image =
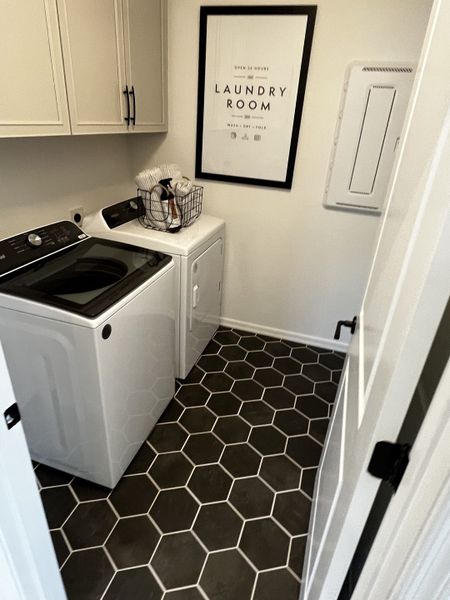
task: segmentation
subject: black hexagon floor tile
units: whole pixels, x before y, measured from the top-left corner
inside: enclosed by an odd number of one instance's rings
[[[304,347],[299,348],[294,348],[291,352],[291,356],[301,363],[314,363],[318,362],[318,354],[310,348]]]
[[[70,516],[64,525],[63,530],[73,550],[76,550],[103,545],[115,524],[117,519],[115,514],[106,500],[99,500],[79,504]],[[91,526],[85,527],[88,522]]]
[[[261,398],[265,389],[260,384],[253,380],[241,380],[235,382],[232,388],[232,392],[239,398],[244,401],[251,400],[257,400]]]
[[[231,475],[235,477],[243,477],[257,474],[261,460],[260,455],[246,443],[242,443],[228,446],[226,446],[220,462]]]
[[[330,353],[328,354],[323,354],[319,355],[319,363],[332,370],[341,370],[343,367],[343,359],[335,353]]]
[[[132,461],[125,473],[125,475],[146,473],[151,465],[156,456],[156,454],[152,449],[147,442],[144,442]]]
[[[251,425],[256,425],[271,424],[274,417],[275,411],[264,402],[260,401],[249,401],[242,404],[239,415],[247,421]]]
[[[272,600],[276,598],[283,598],[283,600],[298,600],[300,589],[300,584],[288,569],[283,568],[259,573],[258,576],[255,591],[253,596],[253,600]]]
[[[224,470],[221,466],[217,464],[209,465],[196,467],[189,481],[188,486],[200,502],[204,503],[220,501],[227,498],[232,482],[231,478]]]
[[[51,530],[51,534],[52,540],[57,558],[59,566],[61,567],[69,555],[70,551],[64,538],[60,530]]]
[[[256,337],[246,337],[240,339],[239,344],[241,347],[248,351],[262,350],[264,347],[265,343],[260,339]]]
[[[163,592],[150,570],[146,566],[138,568],[121,571],[116,573],[109,586],[105,595],[102,600],[122,600],[129,598],[135,600],[159,600],[162,596]]]
[[[35,470],[35,474],[40,484],[43,488],[48,487],[56,486],[65,485],[69,483],[74,479],[73,475],[69,474],[63,472],[43,464],[38,464]]]
[[[178,420],[184,409],[184,407],[177,400],[173,399],[169,404],[159,419],[158,423],[165,423],[174,422]]]
[[[102,547],[72,553],[62,568],[61,572],[67,595],[69,598],[78,599],[88,599],[101,598],[106,588],[114,575],[114,570]]]
[[[183,449],[184,453],[197,465],[203,464],[214,463],[218,461],[223,450],[224,445],[220,440],[211,433],[201,433],[190,435]]]
[[[297,361],[290,357],[279,357],[274,360],[273,367],[282,373],[286,375],[292,374],[296,374],[300,373],[301,369],[301,364]]]
[[[219,355],[224,358],[228,361],[240,361],[245,359],[247,352],[243,349],[238,346],[224,346],[219,350]]]
[[[151,477],[161,489],[183,486],[187,481],[193,469],[193,465],[189,461],[181,452],[173,452],[175,453],[159,454],[148,472]]]
[[[251,598],[252,591],[254,584],[256,574],[254,570],[237,550],[226,550],[226,551],[210,554],[207,559],[200,581],[200,585],[208,597],[215,600],[242,600]]]
[[[208,345],[198,363],[184,380],[177,380],[176,395],[160,418],[157,426],[134,458],[126,473],[113,491],[42,465],[34,464],[55,548],[69,597],[79,600],[113,600],[132,597],[138,600],[261,600],[278,597],[288,600],[296,600],[307,536],[307,523],[322,446],[344,359],[340,353],[222,327]]]
[[[262,426],[254,427],[250,435],[249,442],[254,448],[264,455],[278,454],[284,452],[286,443],[286,437],[274,427],[270,425]]]
[[[121,479],[109,498],[115,509],[121,517],[147,513],[157,494],[157,490],[147,475],[133,475]]]
[[[288,436],[303,434],[308,432],[309,420],[301,414],[295,409],[278,410],[275,416],[274,424]]]
[[[250,379],[254,375],[255,369],[251,365],[246,362],[242,361],[237,361],[235,362],[230,362],[225,369],[225,373],[231,377],[236,380],[243,379]]]
[[[198,365],[195,365],[191,370],[185,379],[181,380],[181,379],[176,381],[180,386],[184,384],[196,383],[200,383],[203,378],[205,374],[205,371],[201,369]]]
[[[322,365],[317,363],[318,364],[306,364],[302,366],[302,374],[310,379],[314,382],[327,382],[331,380],[331,371]]]
[[[101,499],[106,498],[111,494],[111,490],[107,488],[93,483],[86,480],[75,477],[70,486],[75,494],[77,498],[80,502]]]
[[[276,494],[275,503],[273,513],[273,518],[285,528],[292,535],[298,535],[307,534],[311,507],[311,501],[300,491],[289,491]]]
[[[316,396],[312,394],[304,396],[298,398],[295,405],[297,409],[307,417],[311,419],[324,417],[328,417],[328,412],[329,406],[322,400]]]
[[[250,427],[240,416],[227,416],[218,418],[213,430],[213,431],[225,444],[229,444],[246,441],[249,435]]]
[[[280,386],[283,381],[283,375],[277,371],[273,368],[268,367],[264,368],[257,369],[254,375],[253,379],[265,387],[273,387]]]
[[[274,359],[271,355],[264,351],[251,351],[247,353],[245,361],[251,365],[256,368],[261,367],[268,367],[272,366]]]
[[[149,514],[163,533],[169,533],[186,530],[191,527],[198,510],[199,504],[185,488],[178,488],[174,489],[161,491],[154,502]]]
[[[200,368],[206,373],[210,373],[219,372],[223,371],[227,364],[226,360],[218,355],[208,355],[206,356],[202,356],[197,363]]]
[[[158,424],[153,430],[148,439],[149,442],[156,452],[169,452],[179,450],[181,449],[188,435],[178,423],[169,423],[167,424]]]
[[[221,392],[212,394],[207,404],[208,408],[214,413],[218,416],[222,416],[233,415],[238,413],[242,403],[235,395],[229,392]]]
[[[206,387],[210,392],[218,392],[229,391],[233,384],[233,379],[228,375],[224,373],[207,373],[202,381],[202,385]]]
[[[195,585],[197,582],[203,566],[206,556],[206,552],[195,538],[191,532],[184,532],[170,535],[166,535],[162,537],[153,557],[151,561],[152,566],[165,587],[169,589]]]
[[[276,491],[295,489],[299,487],[302,470],[284,455],[278,455],[276,456],[268,456],[263,459],[260,471],[260,477],[263,479]]]
[[[316,383],[314,390],[315,394],[324,400],[329,403],[333,403],[334,402],[337,390],[337,385],[332,382],[327,382],[325,383]]]
[[[269,518],[246,521],[239,545],[240,548],[256,568],[261,570],[274,568],[283,566],[287,564],[290,540],[288,535],[283,531],[275,521]]]
[[[147,565],[160,538],[160,534],[146,514],[141,516],[120,519],[113,530],[105,545],[113,561],[118,569],[130,568],[141,565]]]
[[[288,357],[291,353],[291,348],[286,344],[282,342],[276,341],[266,342],[265,351],[275,357]]]
[[[314,388],[314,383],[302,375],[287,375],[284,380],[284,386],[289,390],[296,395],[300,395],[309,394],[313,392]]]
[[[190,407],[199,406],[205,405],[210,395],[210,393],[206,388],[199,384],[191,384],[189,385],[182,385],[176,393],[176,397],[179,402],[186,407]]]
[[[198,536],[208,549],[210,551],[236,547],[242,527],[243,521],[230,506],[227,502],[219,502],[221,503],[208,504],[201,507],[194,524],[193,529]]]
[[[49,528],[50,529],[56,529],[62,526],[77,504],[75,499],[68,486],[42,489],[40,493],[44,508]]]
[[[245,519],[251,519],[270,515],[272,507],[274,496],[273,492],[264,484],[262,480],[257,477],[239,479],[234,482],[229,499],[230,503],[234,506]]]
[[[309,435],[323,445],[328,428],[329,422],[329,418],[324,418],[320,419],[311,420],[309,424],[309,432],[308,430]]]
[[[179,421],[183,426],[186,429],[191,433],[195,433],[211,431],[217,417],[206,407],[197,407],[195,408],[190,408],[185,410]]]
[[[290,408],[294,406],[295,402],[295,395],[284,387],[276,387],[274,388],[267,388],[264,392],[263,400],[275,409],[279,409]]]
[[[301,435],[301,436],[289,438],[288,441],[286,452],[294,461],[302,467],[316,467],[319,463],[322,450],[322,446],[317,442],[307,435]]]

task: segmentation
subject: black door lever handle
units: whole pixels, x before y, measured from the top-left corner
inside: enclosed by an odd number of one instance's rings
[[[334,339],[340,339],[341,331],[341,327],[346,327],[350,328],[351,334],[354,334],[356,328],[357,320],[357,316],[354,316],[352,321],[344,320],[342,320],[338,321],[335,332],[334,337]]]

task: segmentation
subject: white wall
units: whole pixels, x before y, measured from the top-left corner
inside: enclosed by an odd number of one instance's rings
[[[10,139],[0,139],[0,239],[55,220],[69,218],[69,208],[81,206],[92,209],[119,201],[135,194],[130,163],[130,153],[125,135],[76,136]]]
[[[205,189],[205,212],[225,218],[227,225],[227,245],[223,313],[225,319],[256,325],[256,329],[274,328],[293,338],[311,336],[320,344],[323,338],[332,337],[336,321],[342,318],[352,318],[360,306],[378,222],[378,217],[327,210],[321,205],[331,145],[335,127],[345,68],[351,60],[382,60],[417,61],[431,2],[427,0],[317,0],[318,10],[292,191],[203,181]],[[243,4],[238,0],[232,1],[169,0],[169,135],[135,136],[131,141],[134,171],[165,161],[178,162],[187,176],[194,176],[199,6],[207,4]],[[245,4],[276,4],[276,1],[246,0]],[[299,3],[291,0],[281,0],[280,4]]]

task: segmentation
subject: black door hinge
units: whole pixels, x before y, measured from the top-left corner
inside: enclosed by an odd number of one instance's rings
[[[395,492],[397,490],[409,462],[409,456],[411,448],[411,444],[404,444],[382,441],[376,443],[368,468],[368,472],[372,475],[383,480],[392,486]]]
[[[4,417],[8,430],[15,426],[21,419],[20,412],[17,403],[13,404],[4,411]]]

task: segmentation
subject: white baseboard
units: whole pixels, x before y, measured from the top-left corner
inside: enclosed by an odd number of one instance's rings
[[[253,333],[258,333],[299,343],[342,352],[347,352],[348,347],[348,343],[338,341],[331,339],[318,337],[270,327],[223,317],[220,320],[221,325],[246,331]]]

